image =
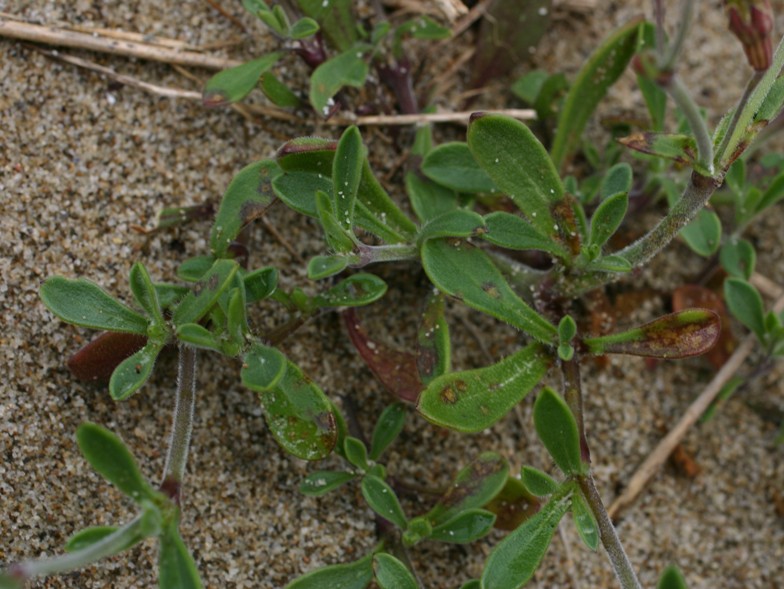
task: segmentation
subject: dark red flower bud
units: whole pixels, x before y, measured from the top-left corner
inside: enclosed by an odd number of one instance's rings
[[[725,5],[729,20],[729,30],[741,41],[749,63],[755,70],[760,71],[768,69],[772,62],[772,34],[774,22],[773,11],[769,0],[726,0]]]

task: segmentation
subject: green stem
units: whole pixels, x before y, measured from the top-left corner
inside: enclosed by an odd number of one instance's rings
[[[179,503],[182,481],[184,477],[191,438],[194,412],[196,383],[195,371],[197,354],[196,349],[186,345],[181,345],[179,352],[178,383],[175,405],[173,424],[161,489],[165,493]]]
[[[579,360],[576,354],[570,361],[561,363],[561,369],[563,380],[564,399],[569,407],[577,422],[580,442],[581,458],[586,464],[590,464],[590,453],[585,432],[583,402],[583,396],[581,390],[581,379],[579,365]]]
[[[714,174],[713,153],[713,141],[710,133],[697,105],[694,101],[686,87],[677,75],[673,74],[661,87],[669,94],[684,115],[695,138],[698,150],[698,160],[700,165],[711,174]]]
[[[639,581],[628,557],[621,543],[614,526],[608,514],[591,474],[576,477],[576,481],[599,526],[600,538],[610,560],[622,589],[642,589]]]
[[[749,135],[749,128],[778,76],[784,66],[784,36],[775,50],[771,67],[767,70],[748,96],[744,95],[736,108],[737,115],[734,119],[735,126],[727,129],[722,147],[717,154],[717,161],[721,169],[725,169],[732,162],[754,137]]]
[[[718,155],[725,153],[731,137],[736,129],[743,110],[742,106],[746,103],[764,77],[764,71],[758,71],[756,70],[748,82],[741,98],[733,113],[733,116],[728,126],[717,151]]]
[[[144,539],[142,517],[141,513],[131,521],[105,537],[81,550],[55,557],[24,561],[10,566],[8,572],[13,579],[24,580],[39,576],[44,576],[78,569],[100,560],[114,555],[125,550],[131,545]]]
[[[682,0],[681,7],[681,13],[676,34],[672,42],[666,51],[661,51],[660,55],[663,54],[663,58],[659,65],[660,69],[664,71],[672,71],[675,62],[682,50],[688,32],[691,27],[694,15],[696,0]]]
[[[722,181],[693,172],[688,185],[681,197],[670,209],[668,213],[653,229],[638,240],[616,253],[629,261],[633,267],[642,266],[648,262],[663,249],[677,236],[681,229],[691,222],[704,207]]]
[[[360,268],[372,263],[410,260],[414,260],[418,258],[419,252],[417,245],[404,243],[402,244],[394,244],[375,246],[361,244],[359,248],[359,261],[350,265],[354,268]]]
[[[641,588],[635,572],[625,552],[596,487],[590,470],[587,474],[574,477],[599,526],[600,538],[621,585],[622,589],[637,589]],[[578,425],[582,458],[586,463],[590,463],[590,453],[585,432],[583,414],[583,399],[579,366],[579,359],[575,357],[570,362],[562,362],[561,366],[564,388],[564,398],[575,417]]]

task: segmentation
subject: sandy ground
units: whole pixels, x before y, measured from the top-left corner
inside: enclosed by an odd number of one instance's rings
[[[59,552],[67,536],[84,526],[122,522],[133,509],[89,469],[76,448],[73,434],[81,421],[94,421],[118,432],[138,456],[143,471],[155,481],[162,468],[176,370],[172,360],[163,360],[150,386],[127,402],[114,404],[104,390],[73,381],[63,362],[91,333],[63,325],[41,306],[36,289],[51,274],[91,278],[127,299],[127,273],[134,260],[144,261],[156,279],[172,279],[175,266],[186,257],[206,252],[207,222],[149,237],[133,233],[131,225],[148,225],[159,208],[217,200],[237,169],[272,153],[282,138],[312,133],[337,134],[304,119],[298,127],[279,124],[252,125],[230,111],[204,111],[199,104],[156,97],[48,59],[18,43],[0,39],[0,371],[0,564]],[[280,588],[297,575],[324,564],[357,559],[377,542],[373,522],[354,485],[319,500],[301,496],[296,486],[313,466],[282,454],[267,432],[257,401],[238,384],[238,365],[205,354],[199,370],[200,389],[182,527],[207,587]],[[645,587],[651,587],[667,562],[680,563],[692,588],[781,588],[784,571],[784,523],[781,510],[784,456],[773,441],[784,398],[779,370],[772,372],[743,398],[733,399],[715,419],[691,432],[684,444],[702,468],[697,478],[685,478],[669,465],[620,522],[619,532]],[[640,359],[614,358],[607,369],[586,369],[587,415],[596,475],[608,504],[656,443],[710,379],[712,370],[699,360],[647,369]],[[484,450],[499,449],[517,467],[523,464],[552,468],[532,432],[529,399],[513,414],[480,436],[463,437],[433,428],[413,414],[387,461],[391,473],[403,479],[444,484],[458,468]],[[238,29],[203,2],[152,1],[118,2],[0,0],[0,10],[48,23],[71,22],[157,34],[199,44],[235,37]],[[356,357],[334,316],[315,321],[284,347],[331,395],[355,398],[363,424],[370,424],[389,398]],[[737,44],[720,35],[725,23],[716,2],[704,2],[704,27],[688,41],[687,81],[714,117],[737,96],[747,72],[740,64]],[[559,19],[538,50],[540,67],[571,73],[606,31],[640,13],[642,2],[608,2],[591,14]],[[587,552],[566,520],[532,586],[591,589],[615,586],[604,554]],[[481,562],[502,535],[497,534],[466,548],[424,543],[411,554],[428,589],[453,588],[481,572]],[[70,574],[33,583],[33,587],[154,587],[155,546],[146,545],[130,553]],[[474,313],[455,308],[456,366],[477,366],[488,362],[466,324],[487,335],[481,343],[498,356],[515,336]],[[640,285],[665,290],[699,272],[700,263],[680,244],[638,279]],[[760,271],[784,285],[780,210],[752,228],[760,248]],[[270,218],[305,259],[319,251],[320,235],[313,225],[278,206]],[[78,53],[130,75],[161,84],[197,88],[167,66]],[[252,263],[281,265],[284,285],[302,283],[302,266],[269,235],[260,232]],[[414,317],[393,287],[383,321],[402,339]],[[630,76],[619,88],[612,110],[640,109]],[[666,301],[657,293],[635,313],[641,321],[665,310]],[[260,36],[232,55],[253,56],[268,39]],[[504,93],[479,99],[477,106],[512,102]],[[382,131],[365,133],[370,148],[385,143]],[[418,274],[402,269],[399,282]]]

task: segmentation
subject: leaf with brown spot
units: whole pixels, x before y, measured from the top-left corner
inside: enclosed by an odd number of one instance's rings
[[[426,516],[434,527],[449,520],[465,510],[482,507],[493,499],[504,487],[508,477],[509,465],[506,459],[494,452],[485,452],[458,473],[446,492]]]
[[[245,226],[262,216],[275,199],[272,187],[272,180],[282,172],[274,160],[263,160],[246,166],[233,178],[223,197],[211,231],[210,240],[211,250],[216,257],[227,257],[229,248]]]
[[[493,500],[486,504],[484,508],[496,514],[495,528],[508,531],[514,530],[525,521],[538,512],[541,506],[541,501],[529,492],[520,480],[509,477],[502,489]]]
[[[398,398],[409,403],[415,403],[423,386],[419,376],[417,365],[417,356],[410,352],[406,352],[395,349],[385,344],[371,339],[362,327],[356,309],[347,309],[343,314],[344,321],[350,338],[353,344],[366,364],[386,389]]]
[[[695,163],[697,150],[694,138],[688,135],[641,132],[616,140],[621,144],[630,149],[643,153],[671,160],[684,165],[690,166]]]
[[[668,359],[678,359],[699,355],[711,349],[716,343],[721,332],[721,321],[718,314],[706,309],[689,309],[666,315],[642,326],[623,332],[600,337],[585,339],[583,343],[591,354],[619,353]]]
[[[699,308],[708,309],[718,314],[721,321],[721,325],[726,326],[730,325],[730,318],[725,305],[720,295],[710,289],[697,285],[683,285],[672,292],[672,307],[675,312],[682,311],[688,308]],[[722,329],[717,344],[705,354],[705,359],[716,369],[721,368],[735,350],[737,343],[730,329]]]
[[[537,344],[530,344],[497,363],[483,368],[445,374],[433,380],[419,397],[418,409],[425,418],[438,425],[465,432],[477,432],[489,427],[500,419],[529,393],[533,390],[547,371],[552,361],[551,353]]]

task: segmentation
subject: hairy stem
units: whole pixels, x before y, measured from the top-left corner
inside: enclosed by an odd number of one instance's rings
[[[690,181],[681,197],[670,209],[668,213],[653,229],[638,240],[616,253],[629,261],[633,267],[642,266],[648,262],[663,249],[677,236],[681,229],[691,222],[705,205],[722,181],[693,172]]]
[[[707,177],[693,171],[690,181],[680,199],[670,209],[667,215],[659,221],[655,227],[635,242],[614,253],[630,261],[632,267],[643,266],[667,246],[678,234],[682,228],[692,221],[707,203],[722,181],[722,177]],[[557,285],[559,295],[568,298],[576,298],[586,292],[622,278],[625,274],[602,272],[594,272],[576,278],[568,283],[564,282]]]
[[[742,110],[742,106],[748,102],[749,98],[757,87],[764,76],[764,71],[755,70],[747,84],[743,94],[738,104],[733,113],[733,115],[718,149],[717,153],[722,154],[724,153],[741,116]]]
[[[591,473],[575,478],[585,499],[598,523],[601,541],[607,553],[622,589],[641,589],[640,583],[611,521],[591,474]]]
[[[114,555],[125,550],[131,545],[145,538],[142,532],[143,523],[141,514],[109,535],[81,550],[54,557],[20,562],[9,567],[8,572],[11,577],[20,580],[24,580],[39,576],[43,576],[70,571],[84,567],[94,562]]]
[[[601,541],[606,550],[617,577],[623,589],[637,589],[641,588],[635,572],[627,556],[594,483],[592,475],[589,471],[587,474],[576,476],[575,479],[599,526]],[[564,397],[578,424],[582,459],[586,462],[590,462],[590,453],[584,427],[583,408],[583,399],[579,366],[579,360],[576,356],[570,361],[561,363],[561,370],[563,379]]]
[[[585,463],[590,464],[590,453],[585,432],[583,404],[583,397],[581,389],[581,381],[578,356],[575,356],[571,361],[561,363],[561,369],[563,380],[564,399],[569,407],[577,422],[580,442],[581,458]]]
[[[696,0],[682,0],[681,5],[681,12],[675,37],[665,53],[663,51],[663,60],[659,65],[662,70],[671,70],[676,60],[682,51],[684,43],[693,20],[695,9]]]
[[[701,166],[710,173],[714,174],[713,153],[713,140],[699,109],[685,86],[678,76],[673,74],[661,87],[668,93],[683,113],[696,140],[698,151],[698,160]]]
[[[182,481],[184,477],[191,438],[194,412],[196,381],[195,373],[197,353],[195,348],[185,345],[181,345],[179,351],[178,382],[173,423],[161,489],[165,493],[179,503]]]
[[[727,168],[740,154],[754,138],[754,134],[750,132],[749,128],[754,121],[754,117],[767,97],[770,90],[784,66],[784,37],[783,37],[776,49],[771,67],[766,70],[761,78],[749,92],[744,94],[736,109],[737,116],[733,118],[734,125],[727,129],[721,148],[717,153],[717,160],[721,168]]]

